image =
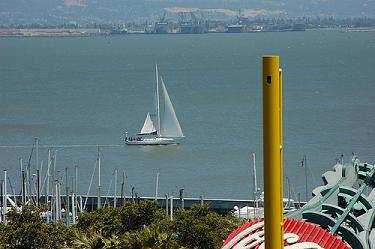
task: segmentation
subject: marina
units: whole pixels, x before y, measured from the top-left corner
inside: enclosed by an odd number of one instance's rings
[[[3,220],[6,212],[11,208],[15,208],[21,210],[24,205],[31,204],[38,206],[46,204],[48,208],[52,220],[56,221],[62,219],[62,216],[69,212],[71,216],[78,217],[78,213],[89,211],[93,211],[105,207],[118,207],[130,203],[138,203],[144,201],[156,201],[158,207],[167,210],[172,210],[178,208],[190,208],[194,205],[202,205],[207,204],[210,209],[220,214],[231,214],[239,218],[249,218],[250,214],[247,208],[252,208],[251,215],[256,212],[252,209],[259,209],[258,214],[261,218],[263,214],[264,198],[258,187],[256,168],[255,154],[252,155],[253,167],[253,200],[245,199],[208,198],[201,195],[199,198],[186,197],[183,188],[179,189],[177,197],[172,194],[159,195],[159,182],[160,172],[156,173],[155,192],[155,197],[141,197],[136,191],[135,187],[128,184],[128,180],[124,171],[121,180],[116,169],[113,176],[115,180],[110,182],[105,195],[102,184],[103,171],[102,166],[102,148],[117,147],[121,145],[108,145],[96,146],[97,152],[96,160],[92,171],[89,185],[86,195],[78,193],[78,183],[80,180],[78,173],[78,166],[75,166],[73,176],[69,175],[68,167],[62,176],[56,167],[57,163],[57,150],[54,151],[48,150],[47,167],[43,167],[43,161],[41,161],[40,166],[34,173],[30,163],[35,159],[37,163],[39,159],[39,150],[44,147],[48,148],[51,146],[39,145],[39,140],[36,138],[31,148],[31,153],[27,163],[20,159],[21,190],[21,194],[17,194],[11,180],[8,176],[8,171],[4,169],[4,177],[1,181],[0,193],[1,197],[0,201],[1,211],[1,216]],[[284,205],[285,211],[297,209],[301,208],[306,202],[294,201],[290,195],[290,189],[288,189],[288,198],[284,198]],[[58,148],[69,148],[69,145],[54,145]],[[71,145],[72,148],[80,148],[85,147],[84,145]],[[20,147],[7,146],[6,148],[20,149]],[[96,195],[89,195],[93,191],[97,193]],[[88,149],[93,145],[86,145]],[[108,195],[111,191],[115,195]],[[127,195],[130,191],[131,195]],[[247,211],[243,211],[244,207]]]

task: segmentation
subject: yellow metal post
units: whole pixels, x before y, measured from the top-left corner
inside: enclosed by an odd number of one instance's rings
[[[265,230],[265,243],[266,249],[283,249],[283,200],[282,202],[283,194],[282,153],[282,81],[282,73],[279,67],[279,56],[263,56],[263,136],[264,170],[264,190],[265,200],[264,204]]]

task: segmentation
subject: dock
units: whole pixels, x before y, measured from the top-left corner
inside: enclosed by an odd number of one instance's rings
[[[206,198],[202,197],[196,198],[190,197],[180,198],[168,196],[155,198],[156,197],[148,197],[126,196],[121,198],[120,196],[115,197],[113,196],[101,196],[101,205],[104,207],[113,206],[116,198],[116,207],[119,207],[128,203],[137,203],[145,201],[156,201],[159,208],[163,209],[170,208],[171,200],[173,200],[173,208],[190,208],[194,205],[201,205],[208,204],[211,210],[220,214],[229,214],[234,208],[236,206],[240,208],[247,206],[253,207],[255,203],[255,200],[237,199],[226,199]],[[78,209],[81,210],[84,205],[84,211],[92,211],[98,209],[98,196],[93,196],[77,195],[77,201]],[[22,195],[13,196],[9,195],[7,197],[19,206],[22,206]],[[61,195],[61,206],[64,210],[68,202],[66,195]],[[42,195],[39,199],[39,205],[46,204],[46,196]],[[304,202],[298,203],[293,201],[294,208],[299,208],[305,204]],[[49,202],[54,200],[54,196],[50,195],[48,198]],[[35,204],[36,196],[31,196],[31,199]],[[263,206],[263,202],[259,200],[258,202],[259,206]],[[10,201],[8,201],[8,207],[10,207]],[[71,201],[70,203],[69,210],[71,210]],[[3,200],[2,195],[0,200]]]

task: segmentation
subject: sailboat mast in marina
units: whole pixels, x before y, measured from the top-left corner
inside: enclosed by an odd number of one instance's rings
[[[136,137],[128,137],[126,133],[125,141],[127,145],[156,145],[179,144],[181,140],[184,136],[179,122],[176,115],[174,108],[166,88],[163,78],[159,74],[158,68],[156,63],[155,67],[156,81],[156,97],[155,110],[147,113],[145,121],[141,130]]]

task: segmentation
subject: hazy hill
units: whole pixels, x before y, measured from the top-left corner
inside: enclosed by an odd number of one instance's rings
[[[356,17],[362,16],[375,17],[375,0],[0,0],[0,24],[23,23],[66,23],[71,22],[86,23],[93,22],[102,23],[132,21],[151,21],[158,20],[162,14],[164,9],[168,9],[167,18],[177,18],[176,12],[191,9],[202,9],[201,13],[206,17],[213,18],[233,18],[238,14],[238,10],[241,9],[243,15],[250,16],[285,16],[290,17],[313,16]]]

